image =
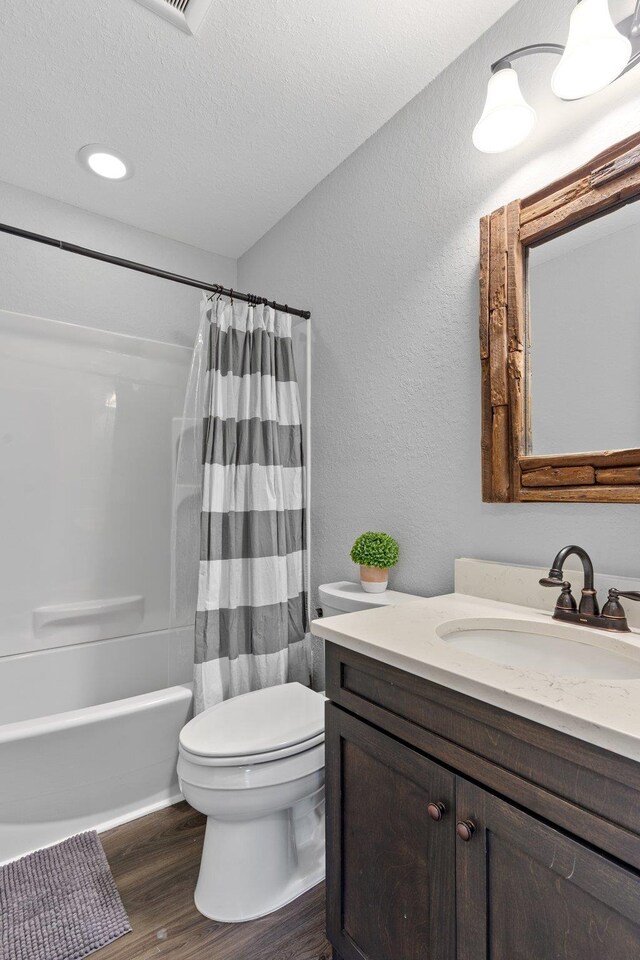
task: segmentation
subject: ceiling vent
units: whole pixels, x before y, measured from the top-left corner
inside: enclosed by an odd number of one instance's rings
[[[209,8],[214,0],[137,0],[137,1],[176,26],[184,32],[192,35],[196,33]]]

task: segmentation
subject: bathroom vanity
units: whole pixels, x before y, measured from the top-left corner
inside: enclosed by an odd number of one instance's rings
[[[634,633],[621,640],[584,627],[568,628],[553,622],[549,612],[459,593],[390,608],[317,621],[313,630],[326,639],[327,689],[326,737],[328,934],[338,960],[638,960],[640,955],[640,638]],[[475,656],[459,638],[478,638],[477,630],[519,633],[526,653],[528,638],[575,652],[576,675],[561,679],[520,662],[512,665],[497,646]]]

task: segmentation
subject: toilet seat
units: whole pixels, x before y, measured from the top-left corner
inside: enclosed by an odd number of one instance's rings
[[[276,761],[302,754],[324,742],[324,697],[298,683],[290,683],[247,693],[210,707],[194,718],[182,729],[179,740],[179,753],[195,765],[218,767],[242,767]]]
[[[307,741],[303,741],[285,748],[256,754],[245,754],[223,757],[213,755],[209,756],[201,754],[192,753],[179,743],[179,753],[193,763],[204,766],[221,767],[243,767],[283,759],[301,754],[316,746],[324,744],[324,732]]]
[[[208,762],[199,756],[191,755],[180,746],[179,750],[178,770],[180,780],[205,789],[223,791],[246,792],[288,783],[324,770],[324,742],[294,754],[286,756],[268,763],[260,763],[242,762],[237,764]]]

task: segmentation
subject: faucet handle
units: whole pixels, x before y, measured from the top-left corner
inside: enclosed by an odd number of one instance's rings
[[[618,597],[622,597],[628,599],[636,601],[640,601],[640,592],[636,591],[620,591],[615,588],[610,588],[609,593],[609,598],[614,599]]]
[[[614,622],[611,626],[621,630],[628,630],[625,612],[623,607],[620,602],[619,597],[637,601],[640,601],[640,592],[634,591],[620,591],[615,588],[609,588],[608,599],[603,608],[602,613],[603,618]]]
[[[560,578],[550,574],[548,577],[541,578],[539,582],[541,586],[559,588],[561,592],[556,604],[556,610],[562,610],[574,612],[577,611],[577,606],[576,601],[571,591],[571,583]]]

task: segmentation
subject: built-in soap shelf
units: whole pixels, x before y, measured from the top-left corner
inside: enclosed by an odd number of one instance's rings
[[[78,642],[89,642],[134,633],[142,623],[144,618],[144,597],[139,595],[42,606],[33,610],[33,627],[34,637],[51,642],[59,637],[61,643]]]

